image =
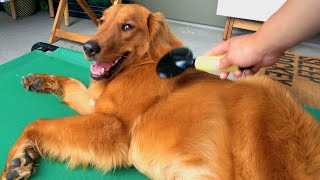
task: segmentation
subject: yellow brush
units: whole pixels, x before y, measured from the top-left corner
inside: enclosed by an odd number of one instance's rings
[[[198,56],[194,61],[194,66],[197,70],[201,70],[207,72],[212,72],[216,71],[223,72],[232,72],[237,70],[240,68],[236,65],[233,65],[227,68],[223,69],[218,69],[216,66],[218,62],[224,56]]]
[[[224,69],[218,69],[216,66],[218,62],[223,56],[200,56],[195,59],[194,60],[192,52],[189,49],[185,48],[177,48],[179,49],[175,49],[167,54],[163,57],[161,58],[157,65],[157,71],[158,75],[162,78],[168,78],[173,77],[180,74],[188,68],[193,67],[199,70],[207,72],[212,72],[216,71],[221,72],[232,72],[242,68],[237,67],[239,66],[233,65]]]

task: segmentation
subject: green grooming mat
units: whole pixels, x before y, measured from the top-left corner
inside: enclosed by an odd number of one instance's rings
[[[21,79],[24,75],[39,73],[52,74],[70,77],[77,79],[88,85],[89,83],[89,69],[90,63],[84,59],[82,53],[63,48],[59,48],[50,53],[47,53],[37,50],[31,52],[13,60],[5,64],[0,65],[0,97],[1,101],[0,110],[0,169],[4,168],[7,155],[14,142],[17,140],[24,128],[31,122],[39,118],[56,118],[74,115],[77,113],[62,103],[60,99],[51,94],[39,94],[25,90],[21,85]],[[147,179],[144,175],[140,174],[135,168],[124,169],[120,169],[104,174],[92,168],[78,168],[72,171],[68,169],[66,163],[63,163],[41,159],[37,173],[31,179],[59,180],[60,179],[74,179],[78,180],[85,179]],[[319,120],[320,118],[320,110],[304,107]]]
[[[59,48],[53,52],[47,53],[37,50],[31,52],[0,66],[0,97],[1,101],[0,110],[0,171],[4,168],[8,152],[23,130],[29,123],[39,118],[58,118],[77,114],[74,110],[63,104],[59,98],[51,94],[40,94],[28,91],[23,88],[21,84],[21,77],[31,73],[41,73],[52,74],[71,77],[75,78],[83,82],[87,85],[89,84],[89,69],[90,63],[85,60],[82,53],[62,48]],[[73,179],[79,180],[86,179],[128,179],[136,180],[147,179],[144,175],[140,174],[135,168],[119,169],[104,174],[93,168],[87,168],[85,169],[80,167],[74,170],[70,170],[65,163],[41,159],[37,173],[30,179],[44,179],[48,180]]]
[[[316,119],[320,121],[320,110],[318,109],[313,108],[306,106],[304,106],[304,109],[310,112],[311,116],[312,114]]]

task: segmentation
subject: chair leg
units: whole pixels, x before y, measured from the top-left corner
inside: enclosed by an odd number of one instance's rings
[[[17,16],[16,15],[16,9],[14,0],[10,0],[10,7],[13,20],[14,18],[15,20]]]
[[[50,17],[54,17],[54,13],[53,0],[48,0],[49,11]]]
[[[68,1],[66,0],[60,0],[56,16],[54,22],[51,33],[49,40],[49,43],[53,43],[57,41],[58,38],[55,34],[57,29],[60,29],[63,16],[64,11]]]
[[[69,26],[70,24],[69,12],[68,3],[67,4],[64,11],[64,20],[65,26]]]
[[[223,40],[227,40],[228,31],[230,23],[230,18],[229,16],[226,20],[225,26],[224,29]]]
[[[76,0],[77,2],[86,13],[94,23],[98,26],[98,22],[97,20],[98,18],[93,10],[89,7],[88,3],[84,0]]]
[[[53,43],[57,41],[58,37],[69,40],[83,43],[89,40],[91,36],[89,36],[82,34],[69,31],[64,31],[66,30],[61,29],[61,24],[63,17],[64,14],[65,16],[65,22],[67,27],[69,23],[69,15],[67,10],[67,6],[68,0],[60,0],[56,16],[53,25],[51,33],[49,40],[49,43]],[[77,2],[88,15],[95,24],[98,25],[97,17],[96,15],[85,0],[76,0]]]
[[[231,38],[232,36],[232,32],[234,24],[235,18],[229,17],[228,18],[226,22],[224,33],[223,38],[223,40],[227,40]]]
[[[113,5],[120,4],[122,3],[122,0],[110,0]]]

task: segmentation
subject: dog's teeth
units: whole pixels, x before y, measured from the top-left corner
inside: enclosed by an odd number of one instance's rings
[[[103,74],[105,69],[103,67],[101,70],[102,75]]]
[[[120,56],[116,61],[116,62],[120,61],[123,57],[124,56]]]

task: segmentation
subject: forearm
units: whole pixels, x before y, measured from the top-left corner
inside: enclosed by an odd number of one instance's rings
[[[305,40],[314,36],[320,32],[320,0],[288,0],[273,16],[266,21],[262,27],[256,34],[256,38],[257,42],[262,49],[261,51],[282,52],[288,49]]]

